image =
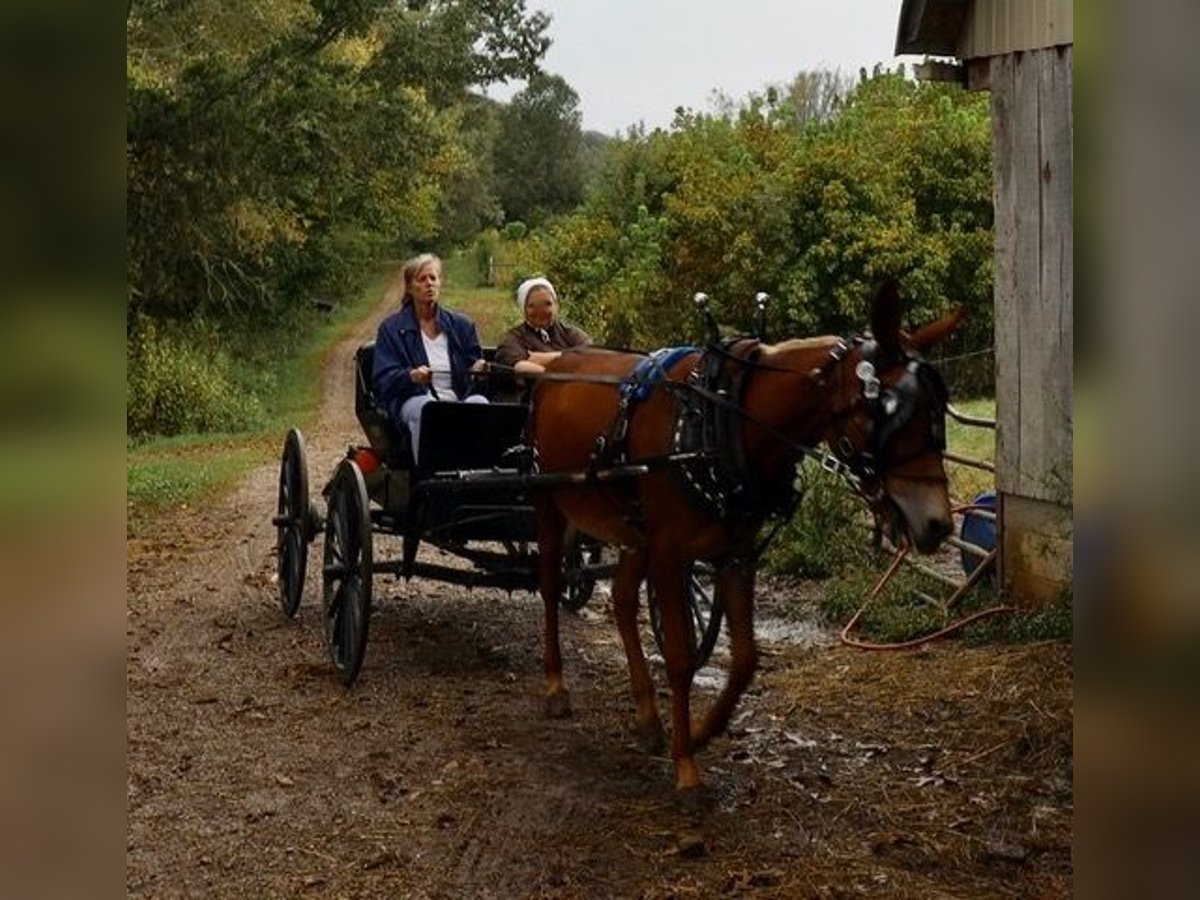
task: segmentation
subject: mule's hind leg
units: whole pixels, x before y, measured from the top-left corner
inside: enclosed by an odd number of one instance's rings
[[[738,701],[752,680],[757,667],[757,654],[753,630],[753,598],[755,573],[752,564],[733,564],[722,570],[718,577],[716,589],[724,607],[730,643],[731,661],[725,686],[700,725],[692,732],[693,746],[697,751],[725,730]]]
[[[695,761],[690,718],[690,693],[694,671],[691,642],[688,637],[687,612],[684,605],[685,583],[683,561],[669,544],[669,539],[657,545],[651,552],[649,576],[653,585],[662,628],[664,658],[672,697],[672,723],[671,750],[676,772],[676,788],[680,791],[695,792],[704,787]]]
[[[665,742],[663,728],[658,713],[654,691],[643,650],[637,622],[639,586],[645,575],[646,557],[644,550],[630,549],[621,551],[618,567],[613,579],[613,603],[614,615],[626,654],[636,707],[636,726],[640,741],[651,752],[660,752]]]
[[[537,525],[539,564],[539,587],[545,609],[544,662],[546,688],[544,707],[546,715],[552,718],[563,718],[571,715],[570,697],[563,677],[559,630],[559,611],[563,588],[563,569],[565,518],[549,497],[541,497],[537,503]]]

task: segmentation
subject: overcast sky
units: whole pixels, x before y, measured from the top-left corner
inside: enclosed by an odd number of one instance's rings
[[[562,76],[579,94],[584,128],[613,135],[642,120],[648,128],[669,126],[677,105],[710,112],[709,96],[715,88],[738,100],[770,83],[784,83],[801,70],[838,69],[850,76],[879,62],[893,68],[899,60],[892,56],[901,0],[527,0],[527,9],[544,11],[554,17],[548,33],[553,43],[544,60],[545,70]],[[505,101],[522,85],[494,86],[488,94]]]

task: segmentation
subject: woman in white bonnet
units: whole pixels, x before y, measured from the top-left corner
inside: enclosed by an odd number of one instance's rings
[[[497,348],[495,362],[512,368],[518,373],[540,373],[565,350],[590,345],[591,339],[583,330],[558,320],[558,296],[553,284],[543,276],[524,280],[518,287],[516,293],[517,304],[525,320],[507,332]]]

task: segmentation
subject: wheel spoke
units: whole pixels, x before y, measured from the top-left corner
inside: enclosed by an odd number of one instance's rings
[[[343,664],[348,664],[355,654],[358,639],[361,634],[361,583],[357,573],[350,573],[343,584],[343,594],[340,619],[341,629],[339,646],[341,647]]]

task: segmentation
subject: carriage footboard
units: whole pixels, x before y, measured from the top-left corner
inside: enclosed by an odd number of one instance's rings
[[[603,468],[592,471],[537,473],[527,473],[496,471],[474,471],[438,472],[418,484],[415,493],[466,493],[502,489],[516,492],[532,489],[624,480],[641,477],[649,473],[651,467],[642,463]]]

